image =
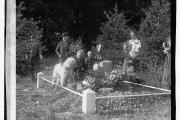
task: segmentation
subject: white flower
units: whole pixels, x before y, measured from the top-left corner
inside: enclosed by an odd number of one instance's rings
[[[110,75],[110,80],[112,80],[117,76],[114,75]]]
[[[85,80],[81,83],[86,86],[90,86],[90,84],[86,81]]]

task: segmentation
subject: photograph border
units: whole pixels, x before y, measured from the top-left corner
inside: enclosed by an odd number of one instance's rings
[[[5,81],[1,82],[0,87],[4,89],[0,93],[0,95],[5,96],[2,100],[1,102],[3,107],[0,106],[0,107],[5,109],[5,111],[1,109],[0,114],[0,116],[4,116],[4,111],[5,113],[5,117],[7,117],[7,120],[16,120],[16,1],[14,0],[4,0],[6,1],[1,0],[1,4],[0,5],[3,7],[0,7],[1,15],[5,13],[4,17],[1,17],[0,20],[1,23],[6,23],[3,25],[1,24],[0,28],[3,28],[0,33],[1,38],[4,39],[5,37],[5,41],[1,41],[1,45],[5,46],[4,47],[0,47],[0,50],[4,51],[5,49],[5,52],[0,53],[0,57],[4,57],[4,59],[0,59],[0,64],[2,64],[3,63],[5,74],[0,76],[0,79],[5,79]],[[178,108],[179,104],[175,102],[179,100],[179,95],[176,95],[176,91],[180,91],[179,86],[178,86],[180,82],[176,81],[180,77],[175,77],[178,76],[178,67],[180,66],[178,54],[177,52],[180,50],[178,47],[180,43],[175,40],[180,38],[180,27],[178,23],[176,27],[176,18],[178,22],[180,20],[179,16],[180,12],[180,8],[176,7],[180,5],[180,1],[177,0],[177,5],[175,0],[173,0],[171,5],[171,26],[172,24],[171,31],[171,35],[173,40],[172,45],[174,48],[172,46],[172,60],[175,62],[172,62],[172,69],[171,73],[172,77],[172,88],[171,93],[172,91],[171,100],[171,113],[172,117],[174,117],[179,114],[177,109],[176,111],[176,104]],[[5,30],[4,32],[4,28],[5,26]],[[176,31],[177,29],[177,33],[176,35]],[[5,93],[4,90],[5,88]],[[177,9],[177,13],[176,12]],[[176,17],[177,14],[177,18]]]

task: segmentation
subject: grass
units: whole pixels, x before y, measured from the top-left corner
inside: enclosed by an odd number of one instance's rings
[[[167,89],[171,89],[168,87],[163,85],[162,82],[163,71],[161,70],[157,70],[153,71],[149,71],[138,73],[138,76],[144,80],[144,84],[157,87]]]
[[[96,101],[97,103],[97,109],[96,114],[92,115],[83,115],[81,112],[81,101],[80,97],[71,94],[64,90],[59,88],[55,89],[54,87],[50,85],[44,84],[43,88],[37,89],[35,87],[35,83],[33,83],[27,78],[23,78],[22,80],[17,82],[17,120],[46,120],[53,117],[57,113],[64,113],[70,112],[70,114],[66,114],[64,118],[62,114],[60,119],[76,120],[74,119],[81,120],[108,120],[114,118],[120,118],[126,120],[147,120],[170,120],[171,112],[171,101],[169,96],[163,97],[148,97],[150,98],[145,97],[126,99],[105,99]]]
[[[16,92],[17,94],[16,98],[17,104],[16,102],[17,108],[17,120],[111,120],[114,118],[118,118],[117,120],[171,120],[171,100],[170,96],[144,97],[133,98],[119,99],[100,99],[96,101],[96,113],[89,115],[85,115],[81,113],[81,98],[64,90],[60,88],[56,88],[49,84],[44,83],[42,87],[36,90],[36,83],[33,83],[29,77],[21,77],[17,78],[17,83]],[[56,60],[51,58],[46,62],[49,68],[51,64],[55,64]]]

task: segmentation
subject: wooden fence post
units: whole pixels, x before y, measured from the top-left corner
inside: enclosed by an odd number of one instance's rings
[[[42,72],[38,72],[40,73],[37,73],[37,88],[39,88],[40,84],[40,75],[44,74]]]

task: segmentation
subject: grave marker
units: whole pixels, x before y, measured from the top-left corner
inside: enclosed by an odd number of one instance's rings
[[[95,92],[90,89],[85,90],[83,91],[82,102],[82,112],[86,114],[93,113],[95,113],[95,103],[96,97]]]

